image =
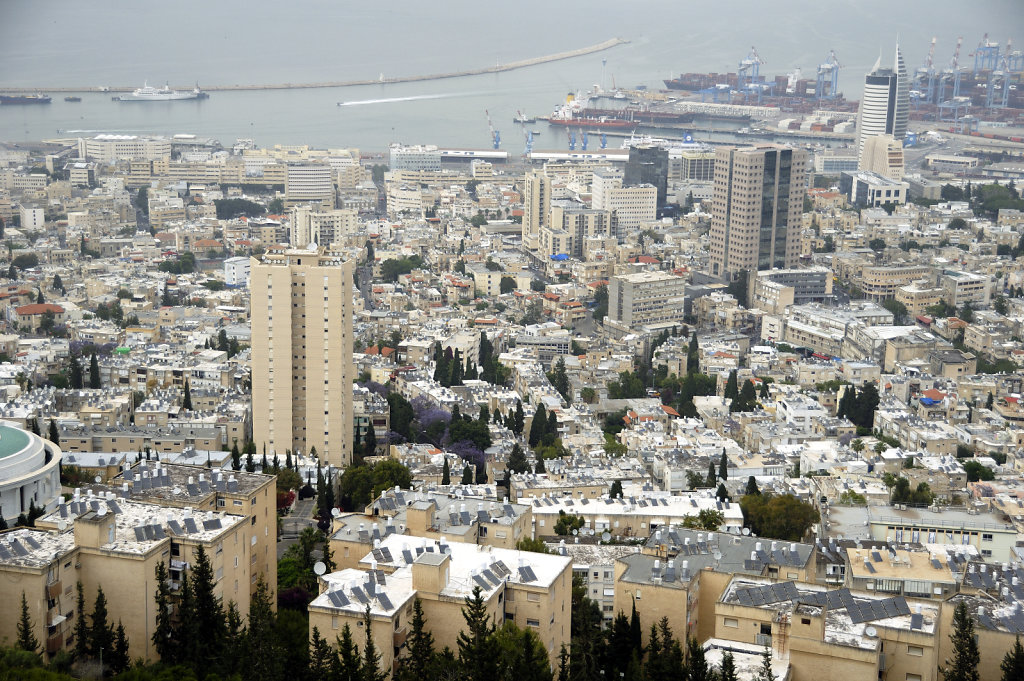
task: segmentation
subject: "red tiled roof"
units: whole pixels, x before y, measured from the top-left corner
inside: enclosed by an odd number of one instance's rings
[[[26,316],[42,314],[46,312],[51,312],[55,314],[62,314],[65,309],[58,305],[45,303],[38,304],[34,303],[15,308],[16,312],[19,316]]]

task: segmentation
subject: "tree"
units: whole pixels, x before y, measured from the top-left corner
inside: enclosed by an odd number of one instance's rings
[[[607,284],[602,283],[595,288],[594,297],[595,305],[592,314],[593,318],[599,322],[604,320],[608,313],[609,295]]]
[[[726,454],[723,450],[723,452],[720,459],[717,476],[719,480],[724,481],[728,479],[728,459]]]
[[[178,650],[177,643],[174,639],[175,630],[171,617],[170,587],[168,583],[168,574],[164,562],[160,561],[156,566],[155,573],[156,591],[155,595],[156,617],[156,624],[152,639],[155,648],[161,660],[167,664],[172,664],[177,661],[175,654]]]
[[[776,678],[772,670],[772,655],[770,647],[766,646],[762,655],[762,663],[755,677],[754,676],[755,681],[776,681]]]
[[[62,280],[59,274],[55,274],[52,283],[52,289],[59,291],[63,294],[65,294],[66,290],[62,282]]]
[[[974,619],[969,613],[965,602],[961,600],[956,606],[953,617],[953,630],[950,635],[953,654],[952,660],[946,660],[947,666],[940,669],[945,681],[979,681],[980,677],[978,670],[980,659],[978,644],[974,636]]]
[[[450,466],[449,461],[447,457],[445,457],[442,472],[441,485],[451,485]]]
[[[801,541],[808,531],[821,517],[812,504],[801,501],[791,494],[776,495],[766,494],[746,494],[740,502],[746,525],[759,537],[789,541]]]
[[[894,318],[894,325],[900,325],[906,320],[909,313],[905,305],[901,302],[894,299],[887,299],[881,304],[884,308],[893,314]]]
[[[408,654],[399,659],[396,681],[423,681],[430,677],[428,672],[435,653],[432,633],[427,629],[421,601],[417,597],[413,604],[413,613],[410,625],[410,632],[404,645]]]
[[[499,283],[499,289],[501,294],[506,294],[511,292],[516,289],[516,284],[515,280],[511,277],[507,276],[502,276]]]
[[[1001,679],[1003,681],[1020,681],[1024,680],[1024,647],[1021,646],[1019,634],[1015,639],[1014,647],[1005,654],[1000,666],[1003,673]]]
[[[95,352],[93,352],[90,359],[89,374],[89,387],[93,389],[98,389],[102,387],[100,379],[100,375],[97,356]]]
[[[112,653],[109,662],[111,673],[116,675],[125,671],[129,668],[131,661],[129,651],[129,644],[127,634],[122,622],[119,621],[115,631],[115,636]]]
[[[246,678],[276,680],[282,679],[284,669],[282,657],[283,651],[275,631],[277,619],[271,603],[268,588],[261,578],[257,584],[257,589],[251,600],[246,641],[247,656],[243,663]],[[220,651],[213,649],[208,652],[216,655]],[[224,633],[226,633],[226,620],[224,623]],[[205,656],[201,659],[213,661]],[[225,670],[231,672],[236,670]]]
[[[390,674],[380,669],[380,655],[376,650],[372,634],[371,608],[368,603],[364,615],[364,629],[366,637],[363,652],[363,662],[361,670],[361,681],[385,681]]]
[[[564,357],[559,357],[552,372],[547,375],[548,379],[559,394],[565,399],[567,403],[571,403],[571,396],[570,392],[571,388],[565,365]]]
[[[518,442],[515,442],[506,464],[507,469],[515,473],[524,473],[529,471],[529,464],[521,447]]]
[[[50,422],[48,434],[48,440],[55,444],[59,445],[59,432],[55,420],[51,419]]]
[[[89,630],[89,652],[92,657],[98,658],[105,649],[109,655],[113,650],[115,636],[114,629],[107,619],[107,610],[106,599],[101,586],[98,588]]]
[[[610,488],[609,494],[609,498],[615,499],[616,498],[623,498],[623,488],[621,480],[614,480]]]
[[[340,681],[361,681],[361,668],[362,664],[359,656],[358,649],[353,640],[349,625],[345,623],[341,635],[337,640],[338,653],[333,666],[331,677]]]
[[[186,379],[184,383],[183,392],[182,409],[188,411],[193,411],[193,406],[191,397],[190,382]]]
[[[84,386],[83,372],[80,364],[77,358],[72,355],[69,359],[70,364],[69,379],[69,384],[72,389],[82,389]]]
[[[191,568],[192,578],[192,596],[194,604],[194,614],[189,626],[194,633],[194,652],[191,658],[196,670],[208,668],[208,662],[217,658],[222,648],[226,629],[226,621],[222,602],[214,590],[215,586],[214,571],[204,548],[200,543],[194,554],[194,564]]]
[[[708,664],[705,657],[703,646],[699,643],[695,637],[689,637],[687,645],[687,681],[713,681],[715,678],[715,674]]]
[[[522,435],[525,423],[525,416],[521,400],[517,400],[515,413],[514,414],[514,421],[511,430],[515,433],[517,437]]]
[[[474,481],[474,477],[472,467],[468,463],[464,465],[461,481],[461,485],[471,485]]]
[[[724,391],[724,395],[725,399],[737,400],[739,393],[737,379],[737,374],[736,370],[732,370],[729,374]]]
[[[699,346],[696,331],[694,331],[691,338],[688,346],[687,361],[687,373],[691,373],[699,371]]]
[[[467,626],[457,636],[458,657],[464,671],[467,681],[493,681],[497,676],[496,646],[492,636],[495,631],[495,626],[491,620],[479,586],[475,586],[470,596],[465,597],[465,607],[461,610]]]
[[[877,238],[870,240],[868,244],[869,248],[877,252],[879,252],[885,249],[887,244],[885,240],[880,238]]]
[[[739,681],[732,652],[726,652],[723,656],[718,675],[718,681]]]
[[[41,286],[37,292],[36,300],[36,304],[45,304],[45,298]]]
[[[234,441],[231,450],[231,464],[232,470],[237,471],[241,469],[241,455],[240,451],[238,447],[237,441]]]
[[[720,511],[712,509],[703,509],[695,516],[686,516],[683,521],[682,525],[686,528],[713,531],[718,530],[724,521],[724,514]]]
[[[530,447],[536,447],[544,433],[546,429],[546,410],[543,403],[538,403],[537,409],[532,421],[528,439],[528,443]]]
[[[377,440],[375,428],[372,424],[367,429],[365,438],[364,439],[364,457],[368,457],[375,456],[377,448]]]
[[[18,648],[32,653],[36,653],[39,646],[38,641],[33,632],[33,626],[25,593],[23,590],[21,601],[21,614],[16,628],[17,634],[16,644]]]
[[[75,655],[76,660],[83,661],[89,656],[89,650],[90,632],[85,609],[85,602],[83,584],[79,581],[76,585],[77,592],[76,603],[76,620],[74,628],[75,648]]]

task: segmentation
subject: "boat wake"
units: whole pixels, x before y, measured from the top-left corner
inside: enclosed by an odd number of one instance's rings
[[[471,96],[479,93],[447,93],[409,96],[403,97],[386,98],[338,102],[338,106],[343,107],[405,102],[411,101],[428,100],[458,97]]]

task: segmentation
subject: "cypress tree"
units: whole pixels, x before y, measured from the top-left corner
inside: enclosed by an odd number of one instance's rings
[[[377,443],[377,439],[375,431],[375,427],[371,424],[367,429],[366,435],[363,446],[364,450],[364,456],[368,457],[376,455]]]
[[[529,471],[529,466],[524,453],[518,442],[513,445],[513,447],[507,462],[507,469],[515,473],[523,473]]]
[[[699,369],[699,349],[696,331],[694,331],[689,343],[687,357],[687,373],[696,373]]]
[[[255,472],[256,468],[254,458],[252,452],[248,452],[246,456],[246,462],[245,467],[246,471],[251,473]]]
[[[331,676],[338,681],[361,681],[361,662],[357,646],[354,643],[349,625],[346,623],[343,628],[341,636],[337,638],[337,645],[338,653],[336,658],[336,670]]]
[[[82,389],[84,386],[84,380],[81,366],[77,358],[71,355],[70,359],[69,384],[72,389]]]
[[[718,473],[717,477],[723,481],[728,479],[728,461],[726,453],[723,450],[720,460],[718,469]]]
[[[17,626],[17,647],[25,651],[36,653],[39,645],[34,633],[25,592],[23,590],[21,601],[21,614]]]
[[[543,404],[539,403],[534,417],[531,426],[528,439],[528,443],[530,447],[535,447],[540,441],[543,435],[546,431],[546,410]]]
[[[59,432],[55,422],[52,418],[50,421],[48,435],[48,440],[55,444],[59,445]]]
[[[214,572],[203,545],[199,545],[194,555],[195,562],[191,569],[194,606],[194,619],[191,625],[195,633],[195,655],[190,658],[197,669],[209,669],[212,661],[217,659],[223,646],[226,623],[223,606],[220,598],[214,593]]]
[[[231,453],[232,469],[236,471],[241,470],[241,454],[237,445],[237,441],[235,441],[232,446]]]
[[[155,595],[156,615],[156,624],[152,640],[154,646],[161,660],[168,665],[173,665],[177,660],[175,655],[177,648],[174,638],[175,630],[171,617],[170,589],[168,583],[168,574],[164,562],[160,561],[157,566],[155,572],[156,591]]]
[[[718,488],[716,492],[716,498],[722,501],[726,501],[729,499],[728,492],[724,484],[720,483]]]
[[[335,654],[326,640],[322,638],[318,628],[314,626],[311,637],[310,646],[309,678],[318,681],[323,679],[327,679],[331,676],[334,665]]]
[[[772,670],[772,655],[771,650],[767,645],[762,654],[762,663],[755,677],[755,681],[776,681],[776,678]]]
[[[724,398],[735,400],[739,396],[736,370],[732,370],[728,377],[724,391]]]
[[[115,636],[110,664],[111,674],[118,674],[127,670],[130,665],[129,644],[125,629],[122,623],[119,621],[115,631]]]
[[[289,470],[292,469],[292,463],[291,450],[286,448],[285,468]]]
[[[385,681],[390,674],[380,669],[380,655],[376,650],[372,634],[372,625],[370,613],[370,606],[368,603],[364,615],[364,628],[366,639],[363,650],[362,681]]]
[[[705,657],[703,646],[699,644],[695,637],[690,637],[687,646],[687,681],[713,681],[715,678],[715,674],[708,664]]]
[[[187,379],[184,383],[184,394],[182,404],[182,409],[189,411],[193,411],[193,406],[191,396],[190,383]]]
[[[93,352],[90,359],[89,378],[90,388],[94,389],[98,389],[102,387],[100,377],[97,355]]]
[[[730,652],[726,652],[723,657],[719,672],[719,681],[739,681],[733,656]]]
[[[468,463],[464,465],[462,477],[461,482],[462,485],[466,485],[473,484],[474,478],[473,471],[470,465]]]
[[[38,422],[38,418],[32,418],[30,422],[30,428],[32,433],[38,436],[41,436],[41,431]]]
[[[755,478],[752,474],[748,479],[745,491],[745,495],[761,495]]]
[[[256,592],[253,596],[250,604],[249,623],[247,634],[248,674],[246,678],[273,681],[283,679],[284,673],[283,651],[276,632],[277,619],[271,603],[267,585],[261,578],[258,583]],[[224,670],[230,674],[235,670]]]
[[[84,591],[82,583],[79,581],[76,585],[77,592],[76,607],[76,620],[74,629],[75,647],[75,659],[79,661],[83,661],[88,658],[89,653],[90,631],[86,617]]]
[[[978,670],[980,659],[978,644],[974,637],[974,619],[969,613],[964,601],[960,601],[956,606],[953,617],[953,630],[950,636],[953,654],[952,660],[946,660],[948,666],[940,669],[946,681],[979,681],[980,677]]]
[[[1006,653],[1000,666],[1003,673],[1001,677],[1002,681],[1019,681],[1024,680],[1024,647],[1021,646],[1019,635],[1016,636],[1014,645],[1012,649]]]
[[[709,487],[714,487],[716,480],[716,473],[715,466],[713,460],[709,460],[709,467],[706,479],[706,485]]]
[[[459,633],[457,640],[459,660],[463,668],[467,681],[493,681],[497,676],[496,648],[493,636],[495,629],[489,614],[479,586],[475,586],[471,596],[467,596],[462,611],[467,626]]]
[[[428,672],[435,654],[433,634],[427,629],[421,601],[417,597],[413,605],[413,614],[410,626],[410,631],[406,643],[408,655],[399,661],[398,676],[399,681],[422,681],[429,678]]]
[[[100,657],[101,651],[105,651],[109,654],[113,652],[115,637],[113,626],[107,620],[107,607],[106,600],[102,587],[98,587],[97,595],[91,617],[89,651],[90,655],[95,658]]]
[[[445,457],[442,473],[441,484],[444,485],[451,485],[450,466],[449,461],[447,457]]]

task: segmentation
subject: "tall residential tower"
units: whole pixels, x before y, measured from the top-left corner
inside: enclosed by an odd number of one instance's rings
[[[862,162],[866,139],[878,135],[891,135],[901,144],[906,135],[909,116],[909,89],[910,83],[907,70],[898,46],[895,53],[893,68],[881,68],[881,57],[877,60],[871,72],[865,76],[864,93],[859,106],[857,126],[858,134],[858,158]]]
[[[259,450],[283,457],[286,450],[308,455],[314,446],[321,461],[337,466],[348,466],[352,460],[353,409],[352,404],[352,362],[353,332],[352,319],[353,263],[321,247],[317,250],[290,250],[266,254],[260,259],[252,258],[250,281],[252,313],[252,380],[254,440]]]
[[[799,256],[799,233],[809,154],[805,150],[776,145],[759,145],[741,148],[721,146],[716,150],[710,236],[710,272],[713,276],[734,278],[741,272],[746,271],[794,267]]]

